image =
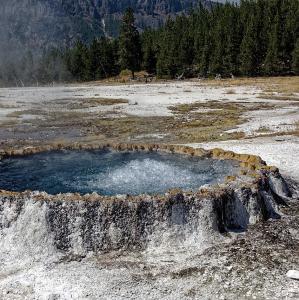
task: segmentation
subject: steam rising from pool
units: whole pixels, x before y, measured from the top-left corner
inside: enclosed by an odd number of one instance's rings
[[[222,182],[227,175],[231,175],[237,172],[238,166],[236,162],[210,159],[205,159],[174,154],[138,152],[119,152],[98,150],[100,151],[61,151],[42,153],[24,157],[15,157],[3,160],[0,164],[0,189],[16,191],[33,190],[45,191],[51,194],[74,192],[83,194],[95,192],[104,195],[128,194],[135,195],[146,193],[150,194],[163,193],[172,188],[194,189],[207,184]]]

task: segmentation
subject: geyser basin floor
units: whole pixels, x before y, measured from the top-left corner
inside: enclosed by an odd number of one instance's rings
[[[83,194],[95,192],[103,195],[131,194],[129,195],[163,193],[172,188],[194,189],[207,184],[213,184],[223,182],[226,176],[236,174],[239,169],[239,165],[236,161],[207,159],[176,154],[171,154],[152,152],[121,152],[101,150],[93,151],[56,151],[36,154],[29,156],[8,158],[0,162],[0,189],[15,191],[34,190],[44,191],[50,194],[67,193],[79,193]]]

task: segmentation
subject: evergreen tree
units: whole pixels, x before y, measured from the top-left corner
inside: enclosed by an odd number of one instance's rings
[[[258,0],[256,4],[256,7],[254,15],[255,15],[255,22],[257,45],[255,61],[256,61],[256,74],[259,75],[263,75],[264,71],[263,68],[263,64],[265,60],[268,44],[268,33],[270,29],[270,26],[269,21],[266,16],[267,16],[267,11],[266,9],[268,4],[268,0]]]
[[[129,8],[124,14],[120,30],[120,35],[119,39],[120,47],[120,62],[122,70],[128,69],[132,72],[132,76],[134,79],[134,73],[140,69],[141,61],[141,46],[139,33],[135,25],[135,20],[133,10]]]
[[[213,74],[223,74],[224,72],[223,60],[224,52],[226,46],[224,42],[224,36],[223,27],[221,23],[219,22],[212,33],[213,39],[213,46],[212,59],[210,65],[210,69]]]
[[[211,46],[210,45],[209,38],[206,38],[201,54],[200,62],[199,67],[199,71],[201,76],[207,76],[209,72],[209,66],[210,50]]]
[[[225,44],[223,56],[223,68],[226,75],[235,75],[239,74],[239,58],[238,56],[240,52],[240,45],[242,40],[240,19],[239,12],[239,8],[232,6],[228,6],[227,11],[225,15],[224,29],[225,33],[225,40],[224,44]]]
[[[101,43],[102,41],[103,43],[103,39],[101,39],[101,42],[97,39],[94,39],[89,48],[90,62],[90,74],[92,78],[92,80],[97,80],[103,78],[103,77],[107,77],[105,73],[106,71],[101,66],[102,53],[101,52]],[[103,75],[104,72],[104,76]]]
[[[153,74],[157,73],[156,72],[156,67],[157,61],[156,57],[157,51],[154,44],[154,39],[153,34],[154,36],[154,31],[152,30],[146,30],[142,35],[142,42],[143,62],[142,66],[148,73]]]
[[[68,62],[69,63],[68,67],[71,73],[74,77],[74,79],[81,81],[87,81],[92,79],[90,72],[91,67],[90,66],[91,64],[89,52],[87,46],[81,41],[77,41],[75,47],[71,50],[70,55],[69,53],[70,58]]]
[[[256,37],[256,32],[254,24],[254,15],[251,15],[251,17],[248,21],[247,25],[246,23],[245,34],[240,47],[240,68],[241,74],[245,75],[250,76],[256,75],[257,68],[256,61],[257,42]]]
[[[143,56],[143,64],[144,68],[148,73],[152,74],[156,73],[156,62],[157,64],[156,55],[152,45],[150,44],[145,47],[145,48]]]
[[[280,17],[278,9],[278,7],[276,7],[276,11],[273,22],[270,29],[269,34],[268,47],[264,63],[264,70],[267,75],[274,75],[278,73],[279,73],[282,61],[279,58],[279,46],[281,36],[280,31]]]
[[[296,44],[295,43],[295,48],[293,52],[292,59],[292,68],[293,72],[297,75],[299,75],[299,39],[298,37]]]
[[[157,61],[157,74],[160,78],[165,76],[169,78],[175,78],[179,70],[177,57],[178,55],[178,49],[176,40],[179,40],[178,33],[174,26],[175,24],[173,20],[169,19],[167,22],[165,27],[161,33],[159,40],[160,40],[160,46],[159,53]]]

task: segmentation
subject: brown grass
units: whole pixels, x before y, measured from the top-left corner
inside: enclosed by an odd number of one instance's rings
[[[9,109],[16,108],[16,106],[8,105],[9,104],[4,104],[0,103],[0,109]]]
[[[16,111],[12,112],[6,116],[9,118],[20,118],[24,115],[29,115],[44,116],[48,114],[47,112],[41,109],[28,109],[30,110]]]
[[[84,99],[80,100],[84,103],[87,103],[87,105],[94,106],[110,106],[120,104],[127,104],[128,102],[128,100],[122,99],[118,99],[100,98],[90,98],[88,99]]]
[[[76,110],[92,108],[102,106],[111,106],[121,104],[128,104],[129,101],[125,99],[121,99],[97,98],[74,98],[70,99],[68,98],[64,98],[66,99],[61,99],[53,101],[45,102],[45,104],[51,106],[51,109],[55,107],[58,111],[62,109],[65,110]]]
[[[259,133],[271,133],[271,130],[268,128],[264,126],[261,127],[257,130],[254,132]]]
[[[205,80],[199,85],[206,85],[222,87],[248,86],[254,86],[263,89],[263,91],[268,91],[282,93],[299,93],[299,76],[291,76],[293,77],[287,76],[289,77],[268,77],[246,78],[239,78],[231,79],[215,80],[213,79]]]
[[[9,118],[20,118],[24,113],[24,111],[15,111],[10,113],[6,116]]]
[[[16,120],[16,119],[11,120],[13,119],[9,120],[1,121],[0,123],[0,127],[13,127],[17,125],[18,123]]]
[[[262,93],[256,98],[263,99],[277,100],[282,101],[299,101],[299,97],[293,96],[283,95],[279,95],[271,93]]]
[[[296,122],[296,128],[294,132],[293,131],[293,135],[298,136],[299,138],[299,122]]]

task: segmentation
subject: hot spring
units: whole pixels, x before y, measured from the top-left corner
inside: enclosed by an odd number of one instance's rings
[[[175,145],[84,145],[74,144],[63,150],[59,147],[42,147],[0,151],[0,264],[6,277],[13,263],[18,271],[24,262],[32,267],[37,262],[47,265],[47,269],[41,275],[52,276],[51,266],[65,266],[68,274],[71,265],[85,268],[85,264],[94,261],[95,265],[90,276],[91,280],[102,269],[112,277],[124,269],[131,269],[138,257],[138,271],[150,271],[151,266],[159,262],[162,273],[169,262],[176,264],[180,262],[184,265],[210,246],[225,242],[237,233],[246,231],[249,224],[266,221],[271,218],[278,219],[280,206],[292,195],[286,183],[276,168],[266,166],[260,157],[226,152],[220,149],[207,150]],[[124,258],[125,264],[120,264],[115,273],[110,273],[110,265],[115,262],[115,253]],[[107,279],[100,278],[105,290]],[[139,267],[148,263],[150,268]],[[72,279],[79,275],[74,271]],[[98,264],[103,260],[103,267]]]
[[[64,150],[46,152],[25,156],[13,156],[0,161],[0,189],[18,192],[29,190],[44,191],[50,194],[69,193],[76,193],[85,194],[95,192],[99,194],[108,196],[129,194],[130,195],[164,193],[171,189],[178,188],[185,190],[196,189],[204,185],[209,185],[224,182],[226,176],[237,174],[239,169],[239,163],[232,160],[221,160],[209,158],[195,157],[187,155],[153,152],[142,152],[130,151],[120,152],[108,150],[82,150],[74,151]]]

